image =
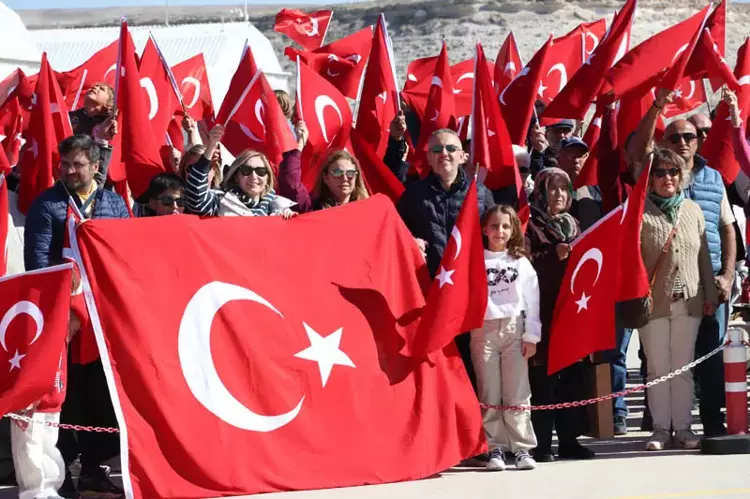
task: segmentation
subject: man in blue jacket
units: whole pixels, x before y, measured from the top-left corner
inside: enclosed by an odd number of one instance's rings
[[[26,270],[34,270],[61,263],[68,199],[73,200],[85,218],[128,218],[129,214],[124,201],[117,193],[100,188],[95,179],[100,166],[100,148],[89,135],[75,135],[65,139],[58,146],[60,157],[60,180],[37,197],[31,205],[25,222],[24,253]],[[114,428],[117,424],[101,362],[101,360],[85,365],[69,365],[68,384],[66,399],[62,409],[61,422]],[[122,490],[110,482],[100,464],[118,453],[118,439],[116,434],[88,432],[80,432],[76,437],[68,431],[61,431],[58,444],[67,466],[80,454],[82,468],[77,489],[78,494],[87,497],[102,497],[113,498],[122,497]],[[59,494],[65,497],[74,492],[72,482],[68,476]]]

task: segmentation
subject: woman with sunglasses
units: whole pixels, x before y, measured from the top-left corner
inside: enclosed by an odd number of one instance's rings
[[[212,190],[209,186],[209,170],[212,159],[224,132],[224,128],[218,124],[210,132],[205,151],[192,168],[188,176],[187,189],[188,206],[191,212],[203,216],[264,216],[280,214],[287,219],[294,215],[288,207],[293,204],[290,200],[277,196],[274,190],[275,176],[270,163],[264,154],[251,150],[246,150],[239,154],[228,170],[220,190]]]
[[[654,153],[650,176],[650,192],[645,201],[641,235],[641,253],[650,281],[650,294],[652,301],[652,311],[648,324],[639,330],[639,337],[648,359],[647,376],[650,382],[694,360],[696,340],[702,316],[712,316],[719,300],[706,238],[706,224],[702,209],[697,203],[687,198],[684,191],[690,180],[686,163],[678,153],[658,148]],[[646,446],[646,450],[662,450],[672,441],[678,446],[688,449],[699,448],[700,440],[691,430],[692,416],[691,412],[694,391],[692,371],[688,370],[677,377],[649,388],[647,393],[654,431]]]
[[[331,150],[325,158],[316,179],[315,185],[312,196],[301,180],[300,160],[294,160],[291,155],[300,156],[306,140],[307,130],[304,122],[300,121],[295,127],[295,131],[299,140],[299,150],[292,153],[286,153],[290,156],[280,168],[279,179],[279,193],[296,201],[298,212],[304,213],[342,205],[350,202],[368,198],[369,194],[366,188],[359,164],[355,157],[345,150]]]
[[[148,189],[140,202],[135,203],[133,210],[136,217],[144,217],[170,215],[180,214],[184,213],[186,201],[185,196],[185,183],[179,175],[169,172],[166,172],[155,175],[151,180]]]

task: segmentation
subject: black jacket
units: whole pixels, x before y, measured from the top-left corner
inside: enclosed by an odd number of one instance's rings
[[[425,240],[428,245],[426,250],[427,258],[427,265],[431,276],[435,277],[447,243],[470,185],[469,179],[463,170],[459,170],[459,175],[449,191],[443,188],[437,175],[431,173],[424,179],[408,184],[397,204],[397,209],[403,220],[414,237]],[[480,218],[484,216],[485,211],[495,206],[492,194],[484,185],[478,184],[477,188]]]

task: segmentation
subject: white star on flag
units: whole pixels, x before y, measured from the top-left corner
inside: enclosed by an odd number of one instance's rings
[[[674,96],[675,98],[679,98],[682,97],[682,91],[681,89],[678,89],[674,90]]]
[[[308,348],[294,355],[296,357],[312,361],[317,362],[320,372],[323,387],[325,387],[334,365],[340,365],[352,367],[356,367],[348,355],[339,349],[343,328],[340,328],[324,338],[308,325],[303,322],[304,327],[311,344]]]
[[[544,96],[544,92],[547,88],[548,87],[544,86],[542,82],[540,82],[538,93],[539,96],[542,97]]]
[[[436,278],[439,282],[439,288],[442,288],[446,283],[453,285],[454,283],[451,278],[455,270],[447,270],[441,265],[440,270]]]
[[[22,359],[27,356],[24,354],[20,354],[18,350],[16,350],[14,357],[9,360],[9,362],[11,365],[9,372],[13,370],[14,369],[21,369],[21,367],[20,363]]]
[[[587,296],[583,291],[580,299],[574,302],[578,305],[578,308],[577,313],[580,313],[582,309],[588,309],[588,301],[590,300],[591,296]]]

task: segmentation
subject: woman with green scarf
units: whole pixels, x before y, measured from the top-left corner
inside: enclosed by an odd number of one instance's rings
[[[569,213],[572,200],[572,183],[567,173],[560,168],[548,167],[538,173],[532,198],[531,219],[527,229],[527,237],[533,265],[538,275],[540,298],[540,317],[542,324],[542,339],[537,345],[537,353],[529,359],[529,378],[532,394],[531,405],[551,404],[585,399],[584,381],[588,374],[587,361],[576,363],[550,376],[547,375],[548,350],[553,312],[565,272],[570,252],[570,245],[580,233],[578,220]],[[537,447],[532,454],[537,462],[549,462],[554,460],[552,449],[552,431],[556,430],[559,442],[558,457],[562,459],[590,459],[594,457],[593,451],[580,445],[577,438],[589,429],[586,410],[579,407],[552,411],[532,411],[532,423],[537,439]]]
[[[684,196],[683,189],[689,182],[689,172],[683,159],[675,153],[667,150],[656,150],[653,154],[649,193],[645,201],[641,237],[641,250],[643,261],[651,282],[652,311],[648,324],[639,330],[639,337],[648,360],[647,375],[649,381],[660,377],[692,361],[701,317],[713,315],[718,299],[705,234],[705,219],[700,206]],[[691,431],[693,388],[692,370],[649,388],[647,394],[655,431],[647,443],[647,450],[662,450],[671,443],[678,447],[693,449],[699,447],[700,439]]]

